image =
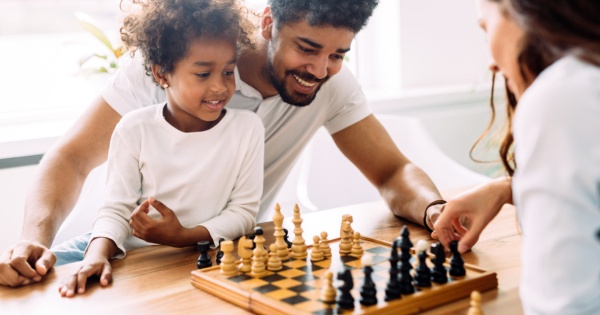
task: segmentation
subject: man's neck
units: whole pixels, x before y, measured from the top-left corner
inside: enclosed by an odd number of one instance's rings
[[[264,99],[279,94],[273,86],[269,80],[268,75],[268,64],[267,66],[268,53],[267,49],[268,42],[262,38],[257,38],[256,49],[243,52],[238,61],[237,67],[242,80],[257,90],[261,94]]]

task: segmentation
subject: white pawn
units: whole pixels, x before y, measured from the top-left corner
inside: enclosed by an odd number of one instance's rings
[[[330,245],[328,239],[327,241],[328,233],[324,231],[322,232],[321,233],[321,241],[320,246],[319,246],[325,258],[328,258],[332,256],[331,251]]]
[[[282,264],[281,260],[278,255],[277,245],[275,244],[270,244],[270,251],[268,254],[268,258],[267,269],[271,271],[277,271],[282,269]]]
[[[482,315],[484,314],[481,308],[481,295],[479,291],[472,291],[470,296],[471,298],[470,304],[471,306],[468,311],[467,315]]]
[[[354,232],[353,239],[353,244],[351,250],[351,254],[349,255],[356,257],[360,257],[362,256],[364,251],[360,243],[360,233],[358,232]]]
[[[333,285],[333,274],[332,272],[328,270],[325,274],[325,278],[323,280],[324,284],[323,282],[321,293],[321,300],[322,302],[330,304],[335,303],[336,299],[337,292]]]
[[[221,258],[220,271],[221,274],[227,276],[236,275],[236,269],[235,258],[232,253],[234,247],[232,241],[222,241],[220,244],[220,248],[223,253],[223,257]]]
[[[320,261],[324,259],[324,256],[322,251],[320,247],[320,241],[321,243],[320,237],[315,235],[313,238],[313,246],[312,248],[310,260],[313,261]]]

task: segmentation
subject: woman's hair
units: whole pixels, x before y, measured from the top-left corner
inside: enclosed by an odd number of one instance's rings
[[[146,74],[152,77],[151,65],[159,65],[162,73],[171,72],[177,62],[184,58],[188,52],[190,42],[196,38],[220,39],[229,40],[239,49],[253,48],[252,34],[255,29],[246,17],[250,12],[239,4],[237,0],[131,0],[132,6],[137,11],[126,16],[120,31],[122,41],[132,54],[139,49],[144,55]],[[121,6],[122,10],[124,6],[123,0]]]
[[[488,0],[490,1],[500,3],[508,16],[512,19],[523,29],[525,34],[521,43],[520,52],[517,58],[521,75],[528,86],[542,71],[564,56],[571,55],[596,66],[600,67],[600,1],[590,0]],[[513,93],[507,89],[507,125],[500,146],[499,151],[502,162],[508,174],[512,176],[516,167],[512,150],[513,138],[511,125],[512,117],[517,105],[517,100]],[[474,148],[486,133],[491,129],[495,116],[493,93],[490,102],[492,109],[492,118],[488,127],[471,148],[471,156]],[[493,92],[494,79],[491,87]]]

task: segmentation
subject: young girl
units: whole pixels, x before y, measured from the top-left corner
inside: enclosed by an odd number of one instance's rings
[[[146,70],[167,93],[167,102],[135,111],[124,116],[114,131],[109,149],[106,200],[98,215],[83,260],[60,286],[59,291],[62,296],[72,296],[77,293],[84,293],[88,276],[99,275],[101,286],[106,286],[111,280],[110,258],[124,258],[126,251],[155,243],[179,247],[195,245],[198,241],[207,240],[216,244],[219,238],[234,239],[253,230],[262,190],[263,168],[264,129],[261,120],[253,112],[223,109],[235,91],[234,70],[236,66],[237,43],[249,45],[248,34],[250,30],[240,16],[240,9],[234,0],[145,0],[133,2],[142,10],[126,17],[121,31],[123,42],[133,50],[140,50],[145,59]]]
[[[487,33],[495,69],[502,72],[514,97],[509,97],[509,131],[499,151],[510,176],[477,188],[449,202],[435,225],[437,235],[444,244],[455,238],[461,238],[460,247],[463,252],[475,244],[481,231],[498,212],[503,204],[514,201],[523,235],[520,296],[526,314],[600,314],[600,149],[600,2],[588,0],[479,0],[480,24]],[[468,230],[457,221],[462,214],[471,219],[472,227]],[[509,154],[514,135],[514,162]]]

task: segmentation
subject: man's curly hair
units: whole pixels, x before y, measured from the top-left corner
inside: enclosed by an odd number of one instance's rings
[[[185,57],[188,52],[190,42],[194,39],[200,37],[212,39],[220,39],[231,40],[239,50],[254,47],[252,36],[254,27],[247,18],[249,11],[240,5],[237,0],[130,0],[137,12],[126,15],[120,31],[122,41],[132,54],[139,49],[144,55],[146,74],[152,77],[151,65],[160,65],[162,74],[172,72],[176,63]],[[122,0],[121,8],[125,7]]]
[[[378,0],[269,0],[269,5],[273,13],[273,16],[278,28],[284,25],[298,22],[304,19],[310,26],[331,26],[337,28],[345,28],[357,33],[366,25],[368,20],[378,3]]]

